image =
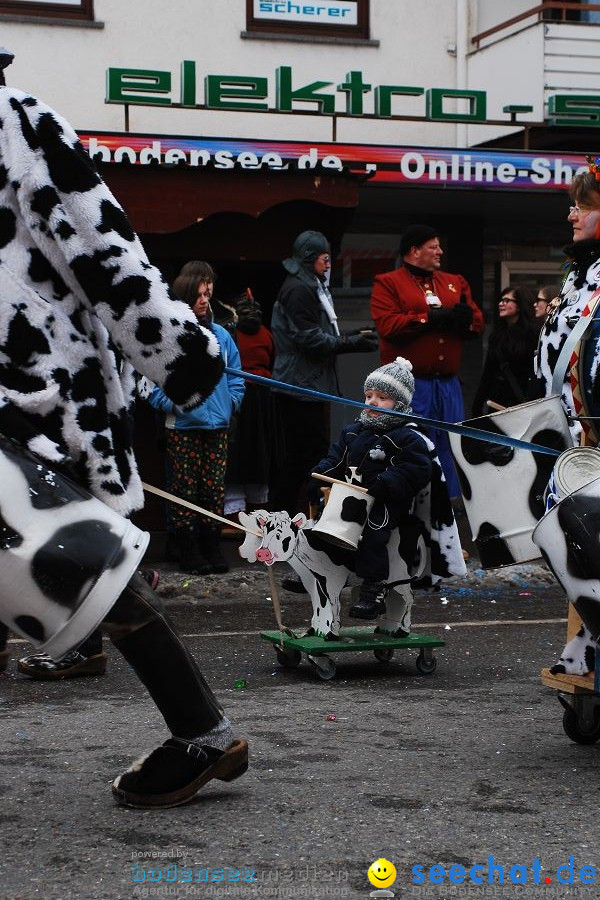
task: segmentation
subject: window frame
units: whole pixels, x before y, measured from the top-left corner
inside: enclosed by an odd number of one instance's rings
[[[315,24],[302,22],[294,23],[287,23],[266,19],[255,19],[254,14],[254,0],[246,0],[246,31],[254,35],[267,34],[271,36],[281,35],[285,37],[295,36],[333,38],[342,38],[368,41],[370,37],[369,0],[354,0],[357,4],[357,24],[352,26]],[[318,0],[293,0],[299,5],[318,5]]]
[[[0,0],[0,15],[28,16],[34,18],[48,18],[79,19],[89,21],[94,21],[93,0],[79,0],[78,4],[61,3],[60,0],[51,3],[39,2],[35,0]]]

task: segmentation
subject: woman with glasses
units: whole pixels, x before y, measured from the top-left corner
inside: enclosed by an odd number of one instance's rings
[[[564,249],[569,261],[568,271],[558,296],[550,302],[542,328],[535,363],[536,377],[535,396],[546,397],[560,390],[566,413],[571,417],[575,416],[569,366],[570,352],[561,353],[573,329],[600,282],[600,181],[594,165],[592,170],[574,177],[570,192],[573,203],[569,208],[568,221],[572,227],[572,242]],[[571,429],[575,443],[579,442],[582,426],[573,418]],[[600,383],[594,389],[600,389]]]
[[[529,385],[534,373],[533,365],[539,330],[535,323],[533,313],[533,292],[525,286],[504,289],[498,302],[498,321],[490,335],[487,353],[480,381],[473,404],[472,413],[474,417],[491,412],[499,407],[510,407],[526,401]],[[488,406],[488,400],[494,405]]]
[[[536,380],[537,396],[544,397],[560,392],[564,408],[571,421],[571,430],[575,444],[580,442],[582,427],[575,414],[570,366],[570,358],[582,340],[576,329],[589,302],[596,298],[600,284],[600,160],[587,157],[591,170],[574,177],[570,192],[573,204],[569,208],[568,219],[573,231],[572,243],[565,248],[570,265],[558,297],[550,303],[540,337],[536,358]],[[581,608],[577,603],[577,609],[584,621],[584,626],[564,649],[557,664],[551,668],[551,672],[583,675],[593,669],[596,644],[600,635],[600,604],[591,600]],[[594,375],[600,362],[600,352],[597,341],[589,370],[588,382],[581,385],[582,394],[587,394],[597,403],[600,399],[600,377]],[[595,571],[596,561],[585,558],[585,551],[580,548],[578,565],[588,566],[589,571]],[[591,518],[589,524],[594,527]]]
[[[551,301],[558,295],[560,288],[556,285],[546,285],[538,289],[536,297],[533,303],[533,309],[535,318],[541,327],[545,319],[547,308]]]

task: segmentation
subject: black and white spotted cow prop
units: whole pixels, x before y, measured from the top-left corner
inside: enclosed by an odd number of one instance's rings
[[[578,632],[566,645],[557,664],[551,668],[551,672],[583,675],[595,668],[596,643],[600,635],[600,483],[593,481],[561,500],[544,515],[534,532],[534,539],[550,568],[584,623]]]
[[[340,632],[340,595],[353,568],[354,552],[325,543],[317,538],[315,546],[311,545],[312,522],[307,520],[305,514],[298,514],[292,518],[285,512],[269,512],[259,510],[249,514],[239,513],[240,522],[248,528],[262,531],[262,538],[249,533],[239,549],[240,555],[249,562],[259,561],[268,565],[287,561],[299,576],[311,599],[313,611],[310,633],[334,639]],[[411,546],[409,558],[402,557],[402,544],[397,529],[392,534],[388,547],[390,566],[390,583],[399,582],[386,597],[386,614],[375,623],[380,631],[391,634],[410,632],[413,596],[409,580],[422,576],[426,562],[426,551],[422,537],[417,547]]]
[[[411,582],[424,576],[430,583],[465,574],[466,569],[457,529],[439,461],[436,456],[431,483],[415,499],[412,520],[414,526],[400,534],[397,528],[392,532],[388,545],[390,591],[386,598],[386,612],[375,624],[381,632],[394,635],[410,633],[413,596]],[[354,568],[355,552],[325,543],[315,535],[311,540],[312,523],[301,513],[292,517],[286,512],[269,512],[259,510],[249,514],[239,513],[240,522],[249,529],[262,531],[261,537],[248,533],[240,549],[240,555],[250,562],[260,561],[269,565],[286,560],[301,579],[311,598],[313,613],[310,628],[315,634],[334,639],[340,632],[340,594]]]
[[[2,486],[0,504],[0,621],[53,657],[59,659],[82,642],[106,615],[136,570],[147,546],[149,536],[58,472],[53,470],[12,442],[0,435],[0,482]]]
[[[556,457],[546,454],[529,452],[450,433],[450,442],[468,519],[483,568],[493,568],[539,558],[539,552],[532,539],[532,532],[544,512],[544,494]],[[572,436],[559,396],[524,404],[464,423],[493,434],[501,434],[561,451],[572,446]]]

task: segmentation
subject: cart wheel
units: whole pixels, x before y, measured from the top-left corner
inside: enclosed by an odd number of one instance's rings
[[[394,655],[394,650],[391,648],[377,648],[373,651],[376,659],[381,662],[385,663],[391,661]]]
[[[416,667],[420,674],[427,675],[431,674],[437,669],[437,659],[432,655],[427,657],[423,651],[421,651],[416,660]]]
[[[574,742],[583,745],[589,745],[597,742],[600,738],[600,715],[596,711],[594,715],[593,724],[590,729],[583,729],[579,719],[573,709],[569,708],[565,708],[563,716],[563,728],[567,736]]]
[[[280,646],[276,646],[275,649],[278,663],[282,666],[291,669],[295,668],[301,663],[301,654],[298,650],[291,648],[282,649]]]
[[[336,673],[336,668],[332,659],[328,656],[320,654],[313,656],[307,653],[307,659],[316,672],[320,679],[326,681],[333,679]]]

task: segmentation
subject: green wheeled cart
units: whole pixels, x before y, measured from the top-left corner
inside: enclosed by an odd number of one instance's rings
[[[396,650],[414,650],[418,652],[415,662],[417,670],[424,675],[430,675],[436,670],[437,660],[433,654],[433,648],[445,646],[444,640],[430,635],[412,634],[406,637],[396,637],[374,631],[372,627],[341,627],[339,640],[329,640],[316,636],[297,636],[291,633],[276,631],[262,631],[261,637],[273,644],[278,663],[283,667],[292,669],[299,666],[303,654],[320,679],[328,681],[335,677],[336,669],[332,654],[344,652],[371,651],[377,660],[384,663],[391,661]]]

